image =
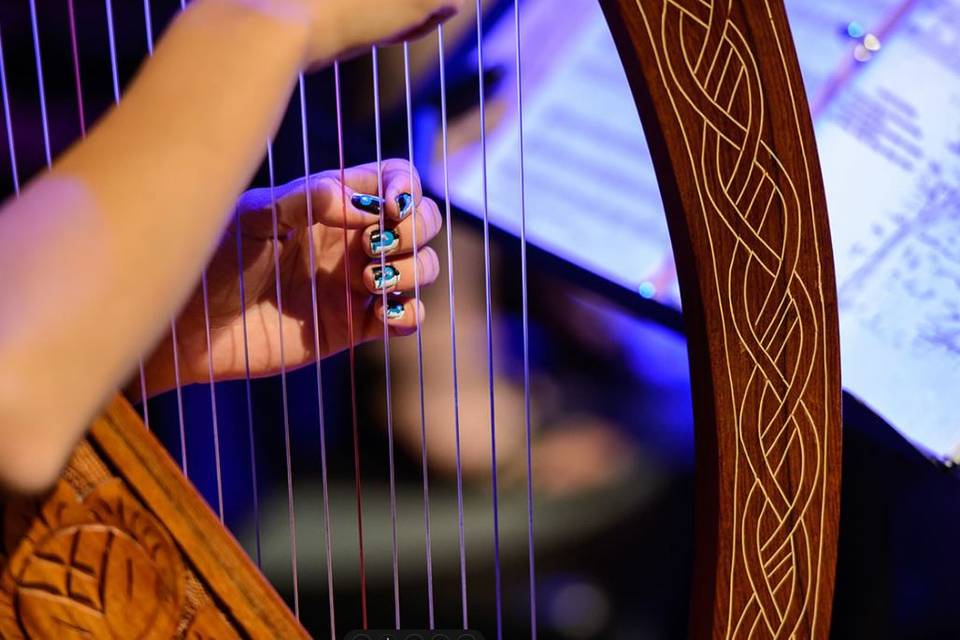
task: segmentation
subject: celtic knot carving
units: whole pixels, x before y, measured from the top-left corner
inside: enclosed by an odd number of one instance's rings
[[[719,400],[728,404],[717,411],[732,416],[730,436],[733,485],[720,493],[733,530],[720,532],[723,547],[731,550],[727,566],[718,568],[728,589],[722,634],[729,638],[793,638],[816,627],[827,458],[828,402],[825,306],[821,286],[820,246],[815,221],[815,196],[802,141],[804,135],[788,75],[782,38],[789,44],[789,34],[778,33],[768,0],[760,0],[751,11],[770,20],[746,26],[742,10],[734,11],[732,0],[636,0],[681,137],[681,160],[693,178],[692,217],[687,223],[703,231],[706,258],[699,268],[701,295],[722,324],[715,331],[721,342],[711,345],[716,363],[712,372]],[[777,141],[802,140],[791,158],[779,157]],[[794,109],[793,113],[771,113],[771,91],[783,91],[776,105]],[[765,48],[769,66],[763,72],[754,52]],[[766,83],[775,77],[775,89]]]

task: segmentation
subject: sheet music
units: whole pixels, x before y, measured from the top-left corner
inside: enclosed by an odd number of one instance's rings
[[[850,37],[849,30],[858,27],[867,32],[883,25],[904,0],[785,0],[791,30],[809,100],[816,100],[829,79],[850,55],[854,42]]]
[[[960,0],[928,0],[915,3],[881,42],[882,49],[837,92],[815,123],[830,212],[841,306],[841,334],[844,386],[919,446],[939,456],[960,456],[960,421],[951,403],[960,379]],[[630,91],[605,22],[594,0],[571,0],[559,13],[553,0],[527,0],[523,3],[526,176],[529,241],[627,288],[669,304],[679,304],[672,254],[657,185]],[[901,0],[788,0],[787,6],[809,98],[816,101],[835,72],[848,62],[855,42],[845,31],[854,23],[866,32],[883,26],[905,6]],[[512,76],[494,98],[503,102],[489,119],[489,206],[493,223],[517,234],[519,221],[518,140]],[[483,213],[479,145],[472,145],[454,155],[453,202],[476,215]],[[488,65],[514,66],[512,18],[495,30],[485,43]]]
[[[897,33],[884,44],[882,61],[865,69],[822,115],[816,127],[831,217],[841,310],[841,341],[844,385],[916,443],[938,455],[955,457],[960,451],[960,417],[954,403],[960,379],[960,2],[921,2]]]

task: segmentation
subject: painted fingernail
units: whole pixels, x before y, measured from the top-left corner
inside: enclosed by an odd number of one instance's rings
[[[372,254],[377,255],[381,253],[387,253],[396,249],[399,245],[399,236],[397,230],[388,229],[384,229],[382,234],[380,230],[374,230],[370,236],[370,249]]]
[[[394,320],[402,318],[405,312],[405,305],[401,302],[388,302],[386,309],[386,317],[390,320]]]
[[[398,269],[391,265],[387,265],[383,268],[375,266],[373,271],[375,287],[377,290],[392,287],[398,284],[400,277],[400,273]]]
[[[356,208],[368,212],[368,213],[379,214],[382,208],[384,200],[377,196],[366,194],[358,194],[353,195],[351,199],[351,204]]]
[[[412,209],[413,201],[411,194],[407,193],[400,193],[395,199],[399,209],[399,216],[402,218],[409,214]]]

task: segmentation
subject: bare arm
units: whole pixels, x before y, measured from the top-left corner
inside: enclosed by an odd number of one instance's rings
[[[344,20],[343,8],[351,2],[304,0],[198,0],[178,18],[126,94],[122,104],[105,117],[86,140],[70,149],[47,173],[32,182],[19,200],[7,204],[0,213],[0,481],[19,490],[37,490],[52,482],[92,416],[111,392],[121,385],[139,356],[161,337],[169,318],[188,297],[193,281],[211,255],[236,198],[257,167],[266,139],[275,129],[300,68],[321,64],[368,38],[380,39],[417,25],[452,2],[436,0],[397,0],[397,24],[383,22],[381,32],[355,34],[361,41],[341,40],[334,20]]]

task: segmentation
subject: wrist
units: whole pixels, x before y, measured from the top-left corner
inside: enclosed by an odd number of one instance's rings
[[[296,60],[296,72],[300,71],[312,61],[310,47],[311,25],[314,18],[306,7],[306,3],[294,0],[195,0],[183,14],[184,19],[200,19],[215,29],[238,28],[248,35],[250,47],[263,47],[271,51],[273,58],[291,58]]]

